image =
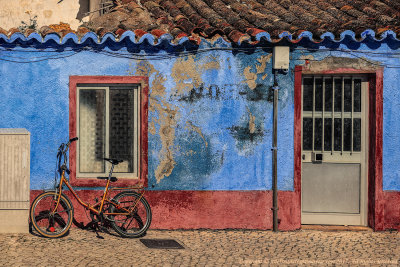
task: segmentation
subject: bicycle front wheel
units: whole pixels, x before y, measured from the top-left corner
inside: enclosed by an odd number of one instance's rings
[[[143,196],[137,193],[132,191],[133,192],[122,192],[118,194],[112,199],[112,203],[110,206],[109,211],[112,215],[110,221],[113,228],[117,233],[124,237],[130,237],[130,238],[143,236],[147,230],[150,226],[152,216],[150,206],[146,200]]]
[[[70,227],[72,223],[73,217],[73,207],[70,200],[66,196],[62,194],[58,205],[57,206],[58,197],[59,195],[55,192],[45,192],[36,197],[31,206],[30,212],[30,216],[31,222],[35,230],[39,232],[43,236],[51,238],[55,238],[60,237],[66,234]]]

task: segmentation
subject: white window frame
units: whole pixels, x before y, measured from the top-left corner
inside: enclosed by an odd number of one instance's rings
[[[80,90],[105,90],[106,97],[105,122],[106,126],[105,129],[105,158],[109,158],[109,134],[110,130],[109,128],[110,116],[109,112],[110,104],[110,90],[117,89],[133,89],[134,95],[134,129],[135,133],[134,134],[133,169],[133,173],[122,173],[114,169],[113,176],[118,178],[133,179],[139,179],[140,171],[140,153],[141,149],[140,144],[141,133],[140,128],[141,123],[140,116],[141,99],[140,95],[141,91],[141,84],[110,84],[104,85],[98,84],[94,85],[90,84],[79,84],[76,88],[77,97],[76,110],[77,122],[76,124],[78,136],[80,132],[80,116],[79,112],[80,102]],[[86,173],[88,172],[80,172],[80,147],[78,142],[76,150],[76,175],[77,179],[86,178],[94,178],[104,176],[108,176],[111,165],[108,161],[105,161],[105,165],[104,172]]]

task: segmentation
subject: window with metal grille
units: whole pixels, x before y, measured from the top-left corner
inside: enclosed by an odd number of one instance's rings
[[[303,130],[303,151],[340,153],[341,154],[346,153],[350,154],[360,152],[362,148],[361,146],[362,130],[362,88],[363,78],[355,76],[310,76],[303,76],[303,120],[302,124]]]
[[[79,3],[79,10],[77,15],[77,19],[81,20],[86,17],[88,16],[90,21],[91,20],[98,17],[108,13],[116,6],[116,2],[112,0],[80,0]]]
[[[114,167],[114,173],[123,178],[138,177],[138,172],[139,148],[140,102],[139,98],[140,90],[140,85],[114,85],[110,86],[92,85],[80,85],[77,89],[77,131],[79,138],[77,149],[77,175],[80,177],[90,177],[107,174],[109,170],[108,162],[104,161],[104,158],[111,158],[120,159],[125,161]]]
[[[114,6],[114,1],[110,0],[101,0],[99,5],[100,15],[103,15],[109,13]]]

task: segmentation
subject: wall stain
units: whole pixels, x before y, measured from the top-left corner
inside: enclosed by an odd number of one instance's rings
[[[244,96],[246,96],[247,101],[257,102],[258,101],[268,101],[269,99],[269,92],[268,88],[265,84],[261,83],[258,83],[254,89],[252,89],[252,90],[247,87],[243,87],[242,90],[239,91],[239,95]]]
[[[204,87],[204,84],[201,84],[200,87],[193,87],[188,94],[182,96],[177,100],[192,103],[198,101],[203,98],[208,98],[214,100],[219,100],[220,98],[220,94],[221,94],[220,89],[217,85],[213,85],[209,86],[206,90]]]
[[[228,129],[233,137],[239,141],[244,142],[248,141],[253,143],[254,142],[260,141],[264,135],[264,131],[261,129],[262,127],[256,125],[256,116],[252,114],[248,107],[247,110],[249,115],[248,120],[245,125],[241,126],[233,126],[229,128]]]
[[[246,126],[233,126],[229,128],[228,129],[233,137],[239,141],[246,141],[255,142],[259,140],[260,140],[260,138],[264,136],[264,132],[260,129],[255,129],[253,133],[250,132],[250,129],[248,125]]]
[[[183,190],[195,187],[196,188],[204,188],[204,186],[210,182],[210,174],[213,173],[220,168],[220,155],[215,151],[216,147],[212,147],[212,144],[208,136],[203,136],[208,143],[207,147],[203,138],[195,131],[181,131],[177,132],[177,140],[179,140],[179,149],[181,152],[176,154],[176,160],[178,163],[175,167],[173,173],[169,179],[168,177],[168,183],[173,184],[175,188]],[[166,185],[163,181],[161,185]]]
[[[189,103],[194,103],[203,99],[208,99],[216,101],[238,100],[242,98],[252,102],[263,101],[269,101],[269,87],[264,83],[258,83],[255,88],[256,89],[251,90],[247,85],[239,84],[225,84],[220,87],[216,85],[210,85],[209,87],[205,88],[204,84],[201,84],[198,88],[193,87],[188,93],[179,96],[171,95],[169,99],[171,101],[176,100]]]

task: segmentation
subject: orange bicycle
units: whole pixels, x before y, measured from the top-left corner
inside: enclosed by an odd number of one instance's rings
[[[85,207],[90,213],[93,222],[98,228],[103,227],[107,222],[121,237],[139,237],[145,234],[151,223],[151,208],[144,196],[144,187],[126,188],[111,188],[109,183],[117,181],[117,177],[112,177],[114,166],[122,162],[123,160],[103,158],[112,164],[109,173],[108,177],[96,177],[99,179],[105,179],[107,181],[103,195],[100,201],[96,200],[96,204],[90,205],[82,201],[67,180],[66,176],[69,172],[67,165],[67,158],[66,154],[71,143],[79,139],[76,137],[69,140],[66,144],[62,143],[58,149],[57,158],[57,168],[60,174],[60,180],[57,187],[57,175],[55,183],[55,190],[47,191],[37,196],[32,203],[30,210],[30,220],[34,228],[43,236],[51,238],[63,237],[68,231],[73,221],[74,209],[70,199],[62,192],[64,184],[68,188],[79,204]],[[122,191],[110,200],[109,192],[114,190]]]

